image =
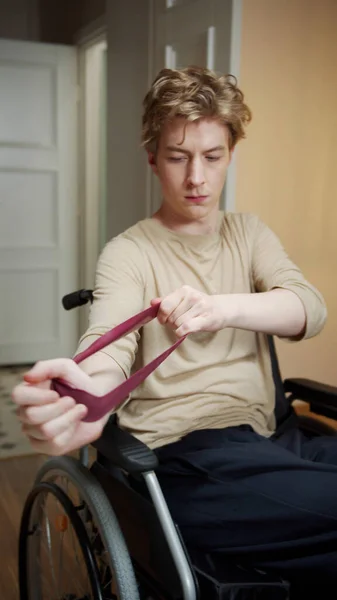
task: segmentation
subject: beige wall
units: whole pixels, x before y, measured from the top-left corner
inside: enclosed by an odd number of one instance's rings
[[[240,84],[253,111],[253,120],[248,130],[248,137],[238,148],[237,195],[236,210],[256,212],[280,237],[289,254],[299,265],[308,279],[322,291],[328,306],[329,317],[324,332],[315,339],[295,345],[277,343],[284,376],[303,376],[317,378],[337,386],[337,113],[337,0],[243,0],[242,47]]]

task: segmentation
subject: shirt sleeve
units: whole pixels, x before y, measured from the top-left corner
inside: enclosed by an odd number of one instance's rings
[[[252,268],[253,284],[256,292],[265,292],[277,288],[287,289],[295,293],[301,300],[306,314],[306,326],[305,331],[301,339],[307,339],[315,336],[323,329],[327,316],[327,309],[322,295],[312,284],[307,281],[298,266],[290,259],[280,241],[273,231],[265,224],[256,217],[252,217],[255,222],[253,229]]]
[[[87,348],[97,339],[106,332],[144,309],[144,282],[143,277],[144,267],[142,254],[136,243],[129,239],[120,236],[112,240],[104,247],[97,264],[95,280],[94,299],[90,309],[88,328],[81,338],[76,353],[77,354]],[[108,355],[120,366],[126,377],[129,377],[136,355],[139,338],[139,332],[135,331],[105,347],[100,351]]]

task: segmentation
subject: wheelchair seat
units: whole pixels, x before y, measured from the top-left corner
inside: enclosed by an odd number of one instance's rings
[[[153,588],[167,600],[179,600],[192,598],[206,600],[286,600],[289,594],[289,584],[280,577],[250,569],[246,569],[230,560],[226,560],[216,555],[206,555],[192,548],[187,548],[177,525],[173,523],[162,504],[163,500],[158,483],[153,485],[157,463],[157,456],[141,442],[118,427],[114,416],[105,427],[104,434],[94,445],[97,450],[97,458],[91,468],[92,472],[101,485],[109,498],[113,499],[113,507],[118,519],[130,553],[133,558],[138,577],[147,579],[150,573]],[[185,568],[181,568],[182,555],[177,556],[177,549],[180,545],[187,560]],[[191,575],[195,590],[189,595],[189,586],[184,579]],[[177,545],[170,537],[170,521],[174,527],[177,538]]]

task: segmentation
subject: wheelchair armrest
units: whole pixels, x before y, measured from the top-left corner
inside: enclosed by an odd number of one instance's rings
[[[315,381],[314,380],[298,378],[299,379],[286,379],[284,382],[284,391],[291,394],[293,400],[298,399],[309,403],[311,411],[318,414],[334,419],[337,419],[337,387],[332,386]]]
[[[158,460],[156,455],[149,447],[126,431],[119,428],[115,421],[115,417],[112,417],[107,423],[104,429],[101,437],[92,444],[98,452],[110,461],[113,465],[118,467],[131,474],[139,474],[148,471],[154,470],[158,465]]]

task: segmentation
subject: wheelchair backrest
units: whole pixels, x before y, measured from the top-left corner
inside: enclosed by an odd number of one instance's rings
[[[292,410],[290,404],[284,391],[284,387],[276,351],[275,344],[274,340],[272,336],[268,336],[268,343],[273,377],[275,388],[275,415],[277,426],[280,426],[285,419],[291,414]]]

